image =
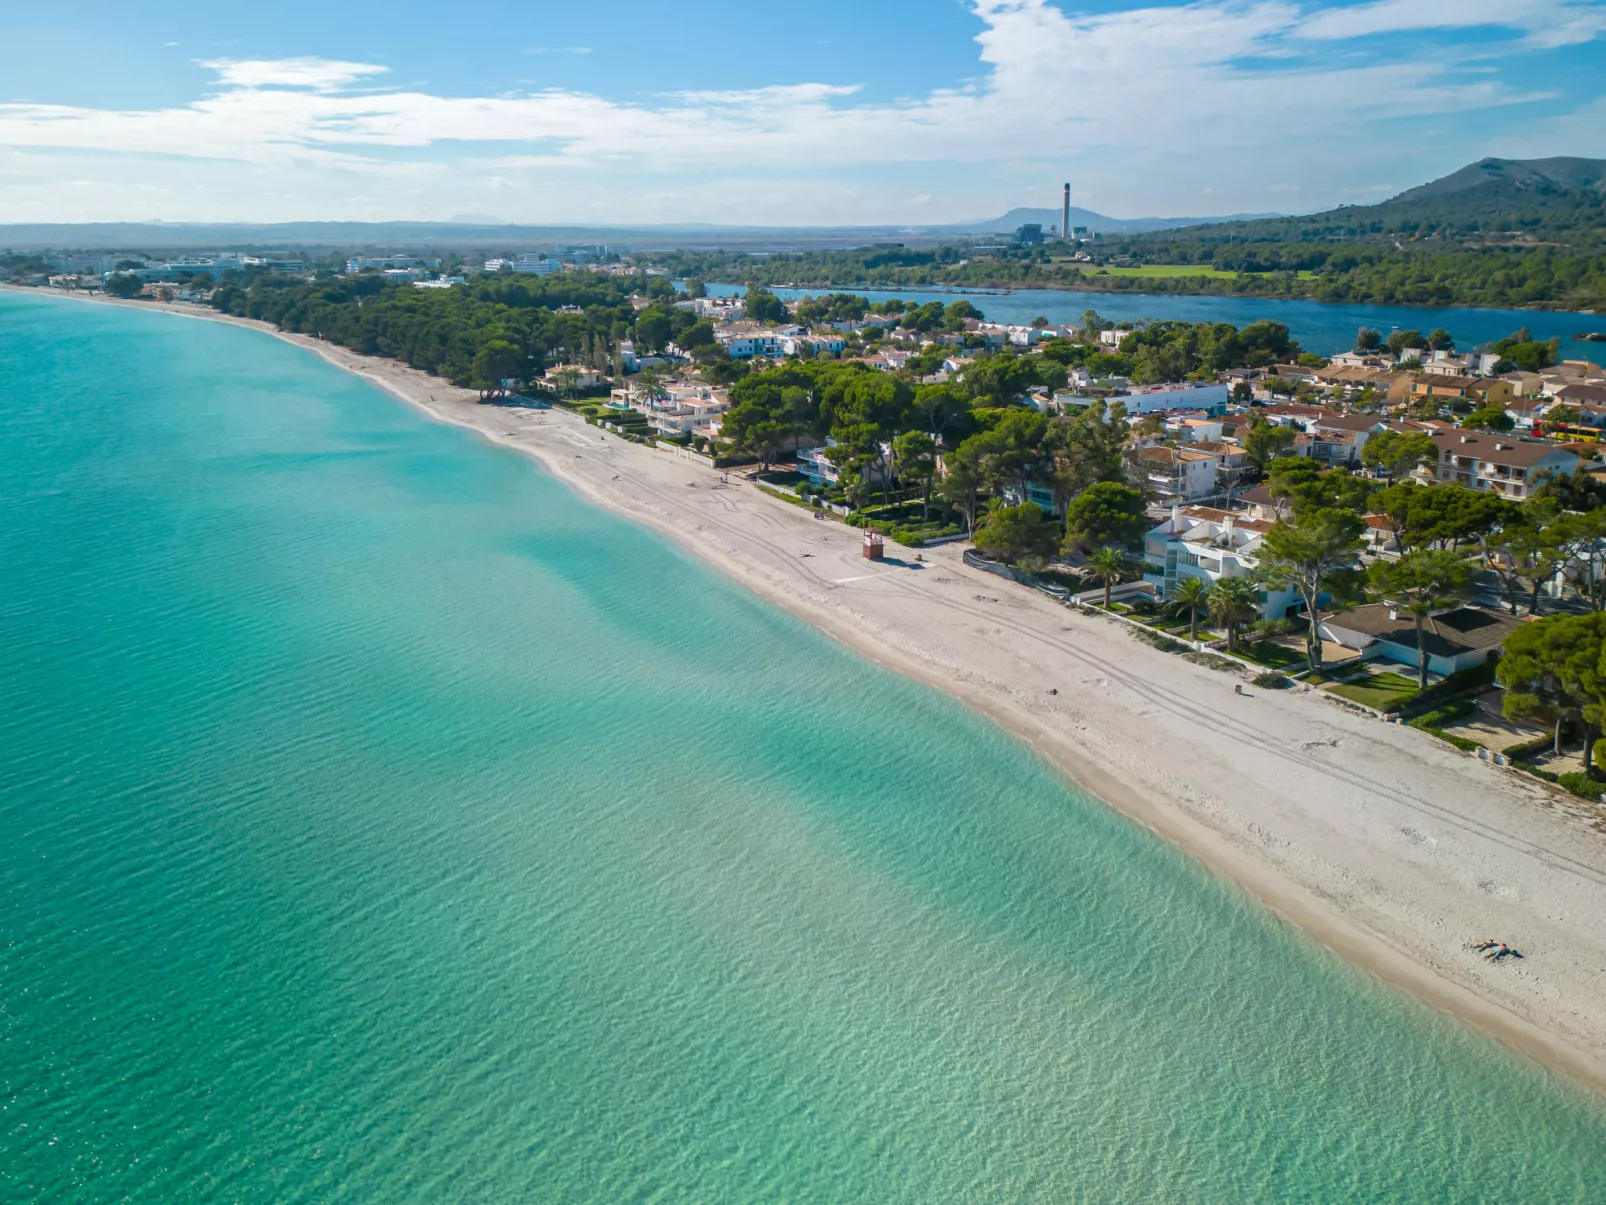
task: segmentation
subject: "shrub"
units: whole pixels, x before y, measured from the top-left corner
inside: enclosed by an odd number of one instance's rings
[[[1598,799],[1606,789],[1606,783],[1587,772],[1574,772],[1558,774],[1555,780],[1562,787],[1575,795],[1590,799]]]
[[[1476,741],[1450,734],[1438,728],[1432,727],[1412,725],[1420,730],[1445,742],[1465,752],[1474,752],[1479,747]]]
[[[1437,709],[1426,712],[1409,721],[1410,726],[1426,729],[1438,728],[1451,721],[1464,717],[1475,710],[1475,704],[1469,699],[1459,699]]]
[[[1284,674],[1272,671],[1268,671],[1256,675],[1252,682],[1254,686],[1264,689],[1287,689],[1293,685],[1293,680]]]
[[[1183,659],[1219,672],[1235,672],[1240,668],[1239,664],[1234,660],[1205,651],[1192,651],[1183,654]]]
[[[1514,761],[1525,759],[1534,755],[1548,752],[1553,748],[1554,738],[1549,734],[1523,743],[1509,747],[1504,752],[1505,756]]]
[[[1435,702],[1492,685],[1495,681],[1497,662],[1492,660],[1480,665],[1456,672],[1415,695],[1411,700],[1412,704]]]
[[[1260,620],[1245,626],[1242,634],[1253,640],[1268,640],[1288,634],[1293,631],[1293,621],[1287,618],[1280,618],[1271,620]]]
[[[1164,652],[1176,654],[1188,652],[1188,646],[1152,629],[1134,626],[1129,629],[1129,633],[1133,638],[1148,644]]]
[[[976,547],[988,556],[1008,562],[1032,555],[1042,556],[1053,552],[1058,538],[1058,525],[1044,520],[1044,513],[1036,503],[1028,501],[1017,506],[996,508],[989,516],[987,522],[977,529],[973,538]]]

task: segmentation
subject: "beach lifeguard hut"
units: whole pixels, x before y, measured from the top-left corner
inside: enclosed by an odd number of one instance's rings
[[[882,560],[884,556],[884,540],[880,533],[872,529],[865,529],[863,541],[863,554],[866,559],[877,561]]]

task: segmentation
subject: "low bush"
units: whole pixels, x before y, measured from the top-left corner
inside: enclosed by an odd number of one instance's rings
[[[1272,671],[1259,673],[1252,681],[1253,686],[1264,689],[1286,689],[1293,686],[1293,680],[1286,675]]]
[[[1247,625],[1242,634],[1253,640],[1271,640],[1291,633],[1294,629],[1294,622],[1286,617],[1272,620],[1260,620]]]
[[[1134,626],[1129,628],[1129,634],[1135,639],[1139,640],[1167,653],[1179,654],[1188,652],[1188,646],[1152,629]]]
[[[1606,782],[1585,771],[1557,774],[1555,781],[1572,794],[1589,799],[1598,799],[1606,789]]]
[[[1237,662],[1226,657],[1219,656],[1206,651],[1184,652],[1183,659],[1210,669],[1222,672],[1236,672],[1240,667]]]
[[[1478,742],[1448,733],[1436,727],[1413,725],[1412,726],[1451,745],[1465,752],[1475,752],[1479,747]]]
[[[1462,718],[1476,710],[1476,706],[1471,699],[1460,699],[1434,710],[1422,714],[1409,721],[1410,726],[1425,729],[1438,728],[1454,720]]]
[[[1458,671],[1423,690],[1419,691],[1406,702],[1407,706],[1425,705],[1479,690],[1494,684],[1497,663],[1492,660],[1481,665]]]
[[[1508,747],[1504,752],[1505,756],[1514,761],[1525,759],[1535,755],[1551,751],[1554,746],[1554,736],[1546,735],[1526,742]]]

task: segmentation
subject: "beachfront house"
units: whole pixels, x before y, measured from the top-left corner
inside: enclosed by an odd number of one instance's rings
[[[1446,675],[1498,658],[1504,639],[1524,620],[1487,608],[1462,605],[1424,620],[1423,643],[1427,651],[1429,674]],[[1345,647],[1413,668],[1420,665],[1415,618],[1389,601],[1358,606],[1323,618],[1319,625],[1322,637]]]
[[[676,435],[706,431],[711,421],[729,408],[728,396],[724,392],[704,386],[671,386],[653,394],[641,393],[631,401],[631,407],[646,417],[651,428],[668,435]]]
[[[1173,506],[1171,516],[1145,536],[1143,580],[1155,587],[1159,599],[1173,598],[1178,582],[1189,577],[1201,578],[1211,585],[1227,577],[1255,578],[1258,572],[1257,552],[1262,539],[1274,524],[1213,508]],[[1289,589],[1261,588],[1257,594],[1262,619],[1279,619],[1297,614],[1303,605],[1298,593]]]

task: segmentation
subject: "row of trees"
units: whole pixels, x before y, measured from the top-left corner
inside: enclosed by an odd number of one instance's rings
[[[315,335],[362,353],[395,358],[466,387],[495,391],[504,379],[527,380],[554,362],[584,363],[605,370],[616,362],[620,343],[638,337],[650,347],[663,346],[696,323],[689,313],[672,307],[673,285],[655,276],[617,277],[593,273],[570,273],[541,277],[523,275],[480,277],[449,289],[418,289],[371,274],[306,282],[264,275],[243,281],[228,279],[213,295],[211,305],[226,313],[268,321],[286,330]],[[631,300],[637,295],[653,299],[638,315]]]
[[[813,287],[897,289],[912,286],[1007,287],[1012,286],[1057,287],[1114,292],[1240,295],[1381,304],[1472,305],[1514,308],[1537,305],[1592,310],[1606,305],[1606,257],[1545,247],[1447,248],[1442,244],[1335,248],[1323,243],[1260,243],[1251,247],[1206,245],[1152,238],[1126,247],[1152,263],[1189,264],[1240,275],[1129,276],[1103,273],[1094,265],[1065,262],[1030,262],[956,246],[929,252],[813,252],[762,258],[716,254],[671,256],[676,268],[735,283],[773,286],[799,281]]]

